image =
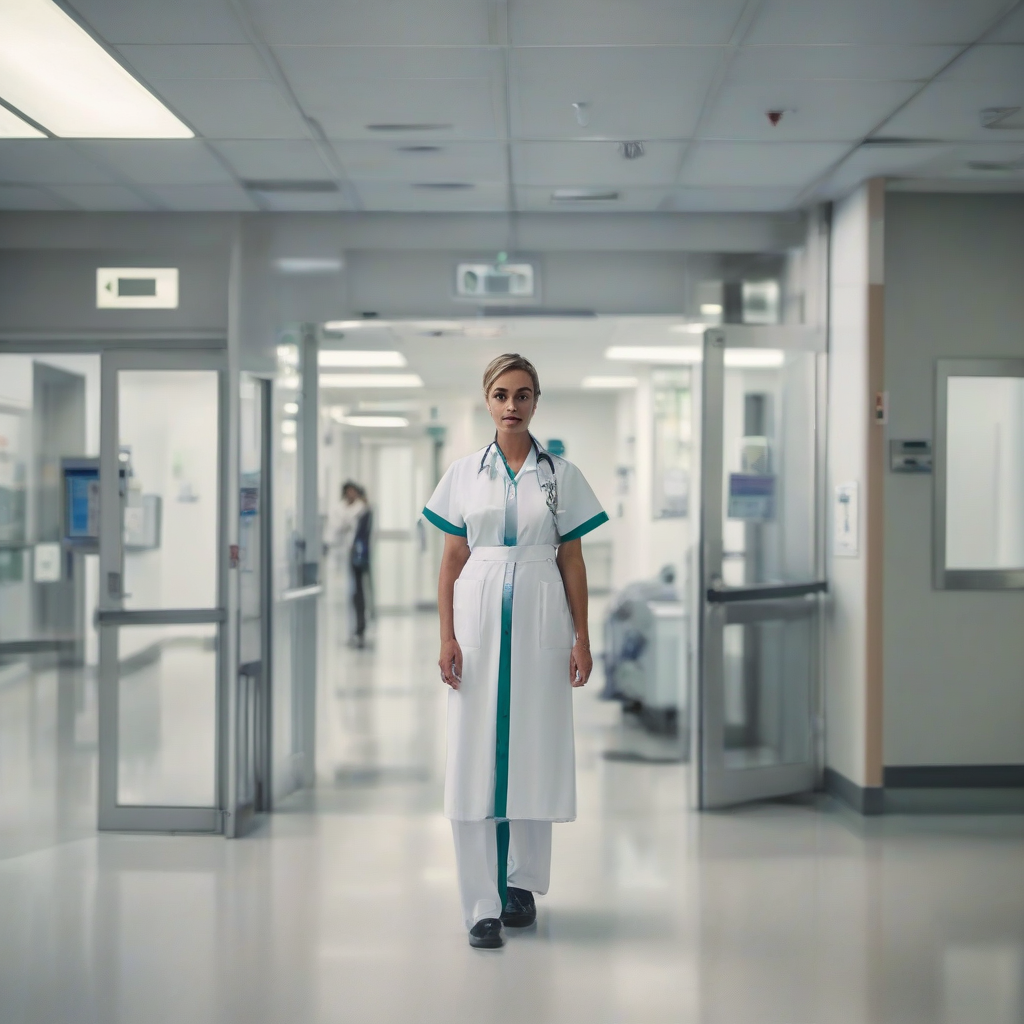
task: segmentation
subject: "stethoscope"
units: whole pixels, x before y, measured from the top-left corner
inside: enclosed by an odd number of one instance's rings
[[[531,433],[530,437],[533,449],[536,453],[538,465],[543,461],[547,463],[554,478],[555,470],[553,460],[549,453],[541,449],[538,442]],[[491,452],[491,449],[497,445],[497,433],[494,440],[488,444],[483,453],[478,471],[478,474],[484,470]]]

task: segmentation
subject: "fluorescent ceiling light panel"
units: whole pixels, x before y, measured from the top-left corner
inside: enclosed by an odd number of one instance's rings
[[[424,387],[423,382],[418,374],[379,374],[367,373],[363,374],[351,373],[332,374],[328,373],[319,375],[319,383],[322,388],[354,389],[363,388],[415,388]]]
[[[369,368],[373,367],[400,368],[407,366],[407,361],[404,355],[398,351],[360,350],[334,350],[326,349],[320,351],[318,357],[319,366],[331,368]]]
[[[682,333],[699,335],[703,335],[710,325],[703,323],[687,323],[683,324],[675,324],[670,326],[669,330],[673,333]]]
[[[639,380],[633,376],[604,376],[597,375],[584,377],[580,386],[585,389],[626,389],[635,388]]]
[[[783,366],[785,359],[785,354],[782,350],[764,349],[727,349],[724,354],[724,362],[726,367],[751,369],[762,368],[777,368]]]
[[[0,138],[47,138],[45,134],[0,104]]]
[[[676,364],[690,364],[699,363],[702,358],[702,351],[699,347],[685,346],[613,346],[606,349],[605,359],[641,363]]]
[[[274,260],[275,269],[279,272],[285,274],[303,275],[312,274],[334,274],[340,272],[343,267],[343,261],[339,258],[295,257],[283,257]]]
[[[50,0],[1,0],[0,5],[0,97],[61,138],[192,138],[194,133],[141,84],[63,10]]]
[[[700,306],[701,315],[706,316],[717,316],[722,314],[723,308],[721,304],[715,303],[705,303]]]
[[[400,416],[374,415],[351,415],[343,418],[342,422],[346,425],[357,427],[374,428],[401,428],[408,427],[409,421],[406,417]]]
[[[363,320],[350,320],[328,321],[323,324],[323,331],[331,333],[335,333],[353,330],[372,328],[384,328],[390,326],[390,322],[378,319],[365,319]]]

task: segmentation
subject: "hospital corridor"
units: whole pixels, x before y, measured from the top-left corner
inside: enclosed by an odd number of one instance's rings
[[[1024,1024],[1024,0],[0,0],[0,1024]]]

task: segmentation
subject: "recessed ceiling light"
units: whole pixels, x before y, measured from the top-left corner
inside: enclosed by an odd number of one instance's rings
[[[616,190],[608,190],[573,188],[555,189],[551,196],[552,201],[561,202],[592,201],[599,201],[604,202],[618,200],[620,196],[620,192]]]
[[[409,426],[409,421],[405,416],[383,415],[356,415],[345,416],[340,422],[350,426],[369,428],[403,428]]]
[[[449,123],[384,122],[380,123],[370,123],[365,126],[367,130],[378,132],[409,132],[428,131],[451,130],[454,126]]]
[[[14,112],[0,104],[0,138],[47,138],[46,134],[20,117]]]
[[[323,324],[323,330],[328,333],[336,333],[355,330],[366,329],[376,329],[385,328],[390,326],[390,322],[385,320],[375,319],[366,319],[364,320],[350,320],[328,321]]]
[[[722,314],[723,308],[721,304],[715,303],[703,303],[700,307],[700,312],[702,316],[718,316]]]
[[[702,348],[687,346],[612,346],[605,350],[605,358],[610,360],[643,363],[688,364],[699,363],[702,358]]]
[[[707,330],[709,325],[702,323],[682,323],[671,325],[669,329],[671,333],[702,334]]]
[[[275,269],[280,273],[297,275],[314,274],[332,274],[340,272],[343,267],[343,261],[339,258],[295,257],[281,257],[273,261]]]
[[[610,375],[604,376],[596,375],[584,377],[581,383],[581,387],[587,389],[627,389],[637,387],[638,379],[633,376],[616,376]]]
[[[283,412],[287,415],[297,415],[299,411],[299,405],[295,402],[286,402],[283,406]]]
[[[764,349],[727,349],[724,354],[724,362],[726,367],[747,369],[766,368],[777,368],[783,366],[785,359],[785,354],[782,350]]]
[[[400,368],[407,366],[407,361],[404,355],[398,351],[366,350],[345,350],[321,349],[318,355],[319,367],[339,368],[378,367]]]
[[[327,388],[349,389],[368,388],[415,388],[424,387],[423,382],[419,375],[415,374],[331,373],[320,373],[319,378],[320,387]]]
[[[49,0],[5,0],[0,6],[0,97],[57,136],[73,138],[194,138],[194,133],[138,81],[61,8]]]

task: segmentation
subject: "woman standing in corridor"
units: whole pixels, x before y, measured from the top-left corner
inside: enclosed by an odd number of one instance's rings
[[[608,519],[578,468],[543,449],[529,431],[541,391],[537,371],[525,357],[506,353],[491,362],[483,375],[484,396],[496,429],[495,440],[481,450],[450,465],[424,510],[424,516],[446,534],[438,587],[441,628],[440,671],[449,693],[445,813],[452,821],[463,911],[472,947],[497,948],[503,945],[502,926],[523,927],[536,920],[534,894],[548,891],[552,822],[574,820],[576,808],[571,688],[586,684],[594,664],[589,650],[587,580],[580,539]]]

